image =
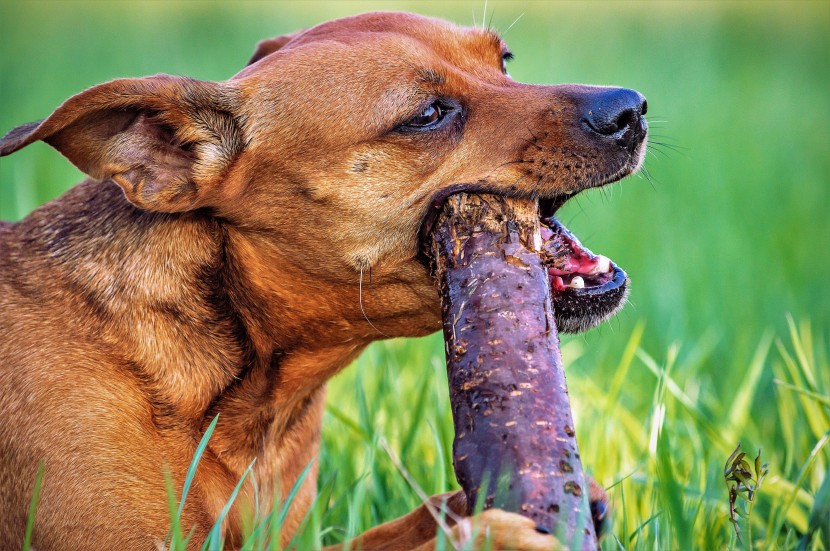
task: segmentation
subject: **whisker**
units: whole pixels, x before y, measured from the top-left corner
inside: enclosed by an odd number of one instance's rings
[[[674,140],[675,138],[674,136],[667,134],[657,134],[649,133],[649,136],[653,138],[658,138],[662,140]],[[664,143],[668,143],[670,142],[666,142]]]
[[[504,37],[508,33],[513,26],[524,16],[524,12],[523,12],[508,26],[506,30],[505,30],[501,33]]]
[[[538,136],[536,136],[530,128],[531,127],[526,126],[526,129],[534,139],[538,141],[539,140]]]
[[[689,148],[682,146],[669,143],[656,141],[649,142],[649,145],[659,148],[666,148],[677,153],[683,153],[688,152]]]
[[[649,155],[649,154],[656,158],[658,153],[663,156],[663,158],[669,159],[671,158],[669,154],[665,151],[659,148],[650,148],[652,147],[648,148],[646,154]]]
[[[585,216],[585,210],[583,205],[581,201],[584,196],[582,195],[578,195],[568,200],[568,204],[569,203],[573,202],[578,210],[570,218],[566,226],[570,227],[579,215]]]
[[[361,311],[364,317],[371,327],[379,333],[388,338],[392,338],[380,330],[370,321],[365,311],[362,298],[363,280],[363,274],[364,268],[362,263],[361,263],[359,279],[359,303]],[[371,273],[371,266],[370,268],[370,275]]]
[[[647,167],[643,165],[637,175],[648,182],[653,191],[657,191],[656,186],[656,181]]]

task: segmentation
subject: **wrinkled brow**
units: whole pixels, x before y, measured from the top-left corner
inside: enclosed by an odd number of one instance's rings
[[[417,73],[418,80],[423,83],[432,85],[436,86],[440,86],[445,83],[445,79],[442,75],[431,69],[419,69]]]

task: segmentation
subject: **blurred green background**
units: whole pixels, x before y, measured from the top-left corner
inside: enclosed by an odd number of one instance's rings
[[[829,424],[827,330],[830,324],[830,41],[830,2],[735,3],[517,2],[466,2],[5,2],[0,5],[0,132],[47,115],[66,98],[87,87],[117,77],[169,73],[216,80],[230,77],[243,66],[258,40],[350,14],[379,9],[405,10],[442,17],[467,26],[485,20],[503,35],[516,57],[509,67],[513,79],[535,83],[575,82],[618,85],[637,89],[648,97],[652,144],[645,165],[650,177],[634,176],[608,189],[586,193],[568,204],[559,216],[591,249],[611,257],[627,270],[633,282],[630,304],[615,320],[587,334],[563,339],[585,462],[606,486],[627,476],[639,501],[620,519],[619,491],[611,491],[618,513],[614,532],[623,546],[645,542],[646,534],[626,538],[636,526],[663,510],[672,522],[669,528],[649,520],[653,541],[682,543],[684,522],[698,530],[721,530],[704,545],[730,545],[728,524],[724,524],[725,490],[716,473],[739,439],[774,456],[772,494],[761,514],[771,542],[779,519],[794,534],[805,531],[814,494],[828,465],[827,450],[818,453],[799,489],[797,475]],[[418,501],[381,443],[386,441],[429,494],[453,482],[446,449],[451,441],[440,335],[424,339],[379,344],[332,384],[321,482],[327,470],[339,472],[333,493],[347,501],[327,503],[329,517],[314,520],[341,527],[324,536],[333,540],[404,512]],[[0,160],[0,219],[18,219],[81,179],[81,173],[42,143]],[[672,422],[674,468],[685,500],[676,510],[660,500],[659,459],[653,439],[666,419]],[[787,390],[772,379],[782,379],[804,392]]]

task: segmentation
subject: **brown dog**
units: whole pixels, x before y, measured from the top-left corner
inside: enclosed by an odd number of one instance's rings
[[[184,511],[183,522],[201,542],[247,465],[255,458],[261,510],[272,502],[272,491],[287,491],[318,450],[326,381],[360,354],[369,343],[385,336],[422,336],[441,328],[438,293],[419,250],[419,233],[434,205],[459,188],[541,198],[550,215],[570,194],[619,179],[638,168],[645,150],[644,98],[631,90],[577,86],[531,86],[512,81],[505,71],[506,45],[493,33],[408,14],[369,14],[322,24],[307,31],[261,43],[249,66],[227,82],[205,82],[163,75],[104,83],[70,98],[47,119],[16,128],[0,141],[0,154],[7,155],[39,139],[53,146],[91,177],[16,224],[0,224],[0,549],[20,546],[38,462],[47,467],[33,536],[37,549],[156,549],[169,528],[162,466],[170,465],[178,489],[206,424],[222,412]],[[575,330],[593,326],[621,307],[627,280],[574,282],[577,269],[554,289],[567,308],[556,309],[561,326]],[[426,507],[366,533],[359,542],[363,549],[432,549],[437,525]],[[499,548],[549,549],[555,542],[522,517],[493,509],[481,515]],[[286,543],[315,495],[316,472],[309,474],[281,532]],[[229,545],[240,544],[241,516],[233,512],[224,529]],[[455,523],[451,536],[460,541],[469,534],[470,522]],[[448,505],[461,513],[464,496],[453,494]],[[236,502],[253,501],[251,487]],[[359,285],[372,271],[372,287]],[[574,256],[585,252],[574,242]]]

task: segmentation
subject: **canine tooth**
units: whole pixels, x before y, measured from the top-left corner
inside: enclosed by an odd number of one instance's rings
[[[601,255],[596,258],[596,263],[595,267],[592,271],[592,274],[597,274],[606,273],[610,270],[611,264],[610,259],[607,257]]]
[[[574,276],[571,281],[569,285],[569,287],[573,288],[578,289],[584,288],[585,284],[583,278],[579,276]]]

